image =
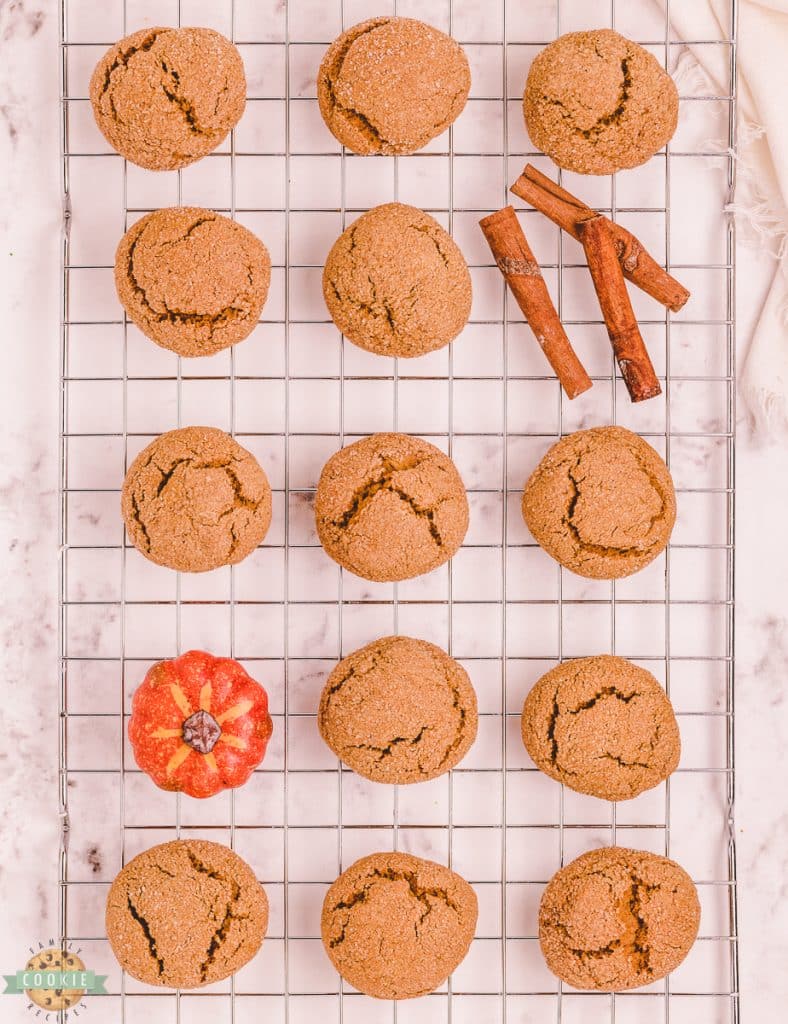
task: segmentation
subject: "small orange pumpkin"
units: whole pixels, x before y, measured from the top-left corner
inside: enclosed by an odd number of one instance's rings
[[[182,792],[197,798],[209,797],[224,789],[241,786],[262,760],[273,728],[265,689],[248,675],[242,666],[233,659],[215,657],[203,651],[190,651],[174,659],[160,662],[151,667],[142,683],[134,693],[129,728],[129,738],[138,765],[162,789]]]

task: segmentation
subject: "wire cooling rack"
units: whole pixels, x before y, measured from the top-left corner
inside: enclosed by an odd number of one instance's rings
[[[527,4],[431,0],[370,5],[366,0],[157,0],[62,0],[63,177],[65,208],[63,255],[61,650],[61,939],[80,949],[88,966],[109,976],[107,996],[89,998],[85,1014],[122,1022],[453,1022],[734,1022],[739,1020],[733,807],[733,703],[734,235],[723,209],[733,185],[736,0],[722,39],[692,40],[696,49],[714,47],[729,88],[682,97],[680,127],[667,152],[613,179],[562,175],[565,186],[629,226],[694,292],[687,307],[674,316],[633,290],[633,301],[664,388],[664,398],[632,407],[616,371],[579,248],[533,210],[520,214],[573,342],[594,379],[594,389],[571,404],[562,398],[487,252],[476,221],[512,199],[507,189],[528,159],[555,175],[524,134],[520,100],[530,60],[562,31],[609,25],[644,44],[673,72],[685,49],[653,0],[541,0]],[[269,934],[260,954],[231,981],[183,994],[149,988],[120,973],[106,942],[103,914],[107,888],[122,863],[142,849],[176,835],[206,837],[230,844],[253,865],[272,903]],[[579,993],[561,985],[545,968],[536,937],[537,901],[550,874],[586,848],[615,842],[671,855],[691,871],[702,902],[701,936],[684,964],[666,981],[624,995]],[[438,642],[466,665],[480,695],[480,738],[461,766],[447,777],[413,787],[378,787],[342,769],[318,738],[314,715],[322,682],[336,659],[377,636],[399,631]],[[465,545],[449,567],[399,585],[369,584],[339,570],[318,547],[311,511],[313,490],[323,461],[347,441],[383,428],[422,434],[452,454],[468,487],[472,521]],[[256,334],[236,348],[204,360],[181,360],[149,343],[124,318],[112,285],[113,250],[125,228],[146,210],[179,203],[210,206],[244,222],[267,243],[274,265],[271,292]],[[678,488],[679,519],[668,552],[642,573],[614,583],[583,580],[562,571],[532,542],[518,513],[522,485],[543,452],[563,432],[613,421],[639,431],[666,456]],[[449,863],[475,885],[481,906],[478,932],[468,957],[438,993],[399,1004],[376,1002],[348,989],[329,965],[319,939],[319,908],[327,885],[358,856],[396,847]],[[519,711],[532,682],[559,659],[608,651],[636,659],[663,680],[677,710],[683,738],[682,763],[667,785],[617,806],[574,794],[537,772],[519,742]],[[320,290],[321,265],[332,242],[359,211],[396,198],[429,210],[453,232],[470,263],[475,295],[470,324],[452,347],[413,362],[379,359],[344,343],[327,317]],[[173,174],[141,171],[110,151],[93,123],[86,91],[91,69],[108,44],[146,24],[209,24],[237,41],[248,69],[247,114],[224,147],[191,167]],[[239,567],[182,577],[147,563],[126,541],[118,508],[121,483],[129,461],[156,433],[193,422],[230,429],[260,459],[274,487],[274,523],[264,545]],[[412,158],[360,158],[341,150],[319,120],[313,80],[325,46],[346,26],[381,12],[416,15],[452,33],[466,48],[473,70],[472,98],[453,128]],[[137,769],[124,737],[131,694],[152,662],[192,647],[238,657],[269,691],[276,729],[266,760],[244,788],[201,803],[159,791]]]

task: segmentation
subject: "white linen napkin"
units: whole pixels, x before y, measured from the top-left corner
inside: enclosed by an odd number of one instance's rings
[[[769,293],[758,320],[739,382],[740,390],[758,430],[788,432],[788,119],[784,110],[788,91],[788,0],[740,0],[738,36],[738,80],[739,128],[736,195],[731,207],[738,219],[742,240],[774,254],[775,269]],[[728,58],[723,47],[694,45],[692,41],[722,39],[730,37],[730,0],[671,0],[669,12],[676,38],[688,40],[688,48],[721,96],[730,91]],[[666,0],[653,0],[664,12]]]

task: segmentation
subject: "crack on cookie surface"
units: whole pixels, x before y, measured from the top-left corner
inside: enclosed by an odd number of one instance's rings
[[[538,55],[529,74],[523,98],[523,107],[527,127],[536,147],[549,155],[562,167],[585,174],[607,174],[644,163],[667,143],[675,131],[679,105],[678,92],[669,74],[647,49],[609,29],[566,33]]]
[[[227,939],[232,922],[250,919],[248,914],[237,914],[236,908],[241,898],[242,892],[241,887],[235,879],[229,877],[217,869],[211,867],[197,857],[191,848],[187,848],[187,855],[194,870],[229,887],[230,895],[226,902],[222,919],[211,937],[207,948],[206,955],[200,966],[200,975],[202,982],[207,980],[210,968],[216,961],[217,955],[222,948]],[[236,950],[229,950],[228,957],[232,956]]]
[[[107,900],[107,936],[121,967],[134,977],[149,984],[192,989],[220,980],[242,967],[258,949],[264,937],[268,919],[268,900],[250,868],[226,846],[199,840],[175,841],[148,849],[126,864],[114,881]]]
[[[110,89],[112,73],[121,67],[126,68],[132,56],[139,52],[145,52],[151,49],[157,39],[162,35],[173,30],[166,28],[157,28],[150,31],[138,45],[131,46],[124,50],[120,49],[111,64],[106,67],[103,82],[99,95],[101,99]],[[109,101],[113,112],[119,121],[112,97],[110,92]]]
[[[200,977],[203,982],[207,981],[210,968],[215,962],[217,955],[226,941],[233,921],[248,920],[248,915],[237,914],[236,909],[241,897],[241,887],[236,880],[229,877],[217,869],[209,866],[197,856],[191,848],[187,847],[186,852],[193,869],[197,874],[202,874],[223,884],[229,886],[230,894],[229,898],[226,902],[222,920],[212,935],[207,948],[206,955],[200,965]],[[236,950],[231,950],[227,955],[231,957]]]
[[[161,84],[162,90],[170,102],[180,110],[190,132],[196,135],[205,136],[211,136],[215,133],[201,127],[194,105],[180,91],[180,76],[175,69],[170,69],[165,60],[161,60],[160,65],[164,75]],[[217,97],[217,108],[218,101],[221,96],[221,91]]]
[[[697,937],[701,913],[697,890],[686,871],[672,860],[653,853],[613,846],[585,852],[553,875],[543,894],[539,910],[539,941],[548,966],[555,975],[576,988],[608,992],[643,987],[666,976],[683,962]]]
[[[582,128],[574,124],[575,114],[564,101],[556,97],[543,93],[541,97],[542,102],[559,108],[563,120],[567,122],[569,130],[589,141],[599,137],[604,129],[612,125],[618,125],[626,112],[632,88],[632,77],[630,65],[631,59],[627,56],[622,59],[620,63],[622,82],[617,105],[610,113],[598,117],[595,123],[588,128]],[[597,47],[597,55],[605,61],[604,55],[600,54]]]
[[[576,508],[582,494],[582,478],[578,479],[576,474],[583,462],[586,451],[577,456],[576,464],[567,470],[567,476],[572,488],[569,502],[562,520],[574,539],[578,550],[590,554],[616,558],[625,558],[633,554],[642,555],[661,543],[660,538],[645,547],[643,542],[625,546],[602,545],[585,540],[582,535],[582,531],[575,521]],[[660,510],[649,518],[646,535],[651,534],[656,523],[664,521],[667,514],[668,505],[665,492],[661,484],[636,453],[632,453],[638,463],[639,468],[647,478],[652,488],[660,499]]]
[[[450,268],[450,261],[440,244],[440,237],[435,229],[430,224],[411,224],[410,228],[426,236],[433,244],[439,256],[446,267]]]
[[[447,455],[428,442],[407,435],[388,432],[364,438],[336,452],[322,468],[314,503],[318,537],[326,552],[345,568],[366,579],[379,581],[411,578],[431,570],[448,560],[460,545],[468,524],[467,496],[456,468]]]
[[[591,578],[610,579],[632,574],[654,560],[667,547],[676,516],[675,494],[669,471],[657,452],[637,435],[620,427],[598,427],[565,436],[549,449],[527,481],[522,500],[523,516],[536,541],[555,559],[577,574]]]
[[[141,542],[143,551],[150,551],[152,544],[152,539],[149,534],[141,506],[138,499],[136,491],[132,488],[129,493],[130,497],[131,515],[133,522],[137,525],[140,535],[138,539]]]
[[[337,47],[337,53],[331,67],[326,69],[322,79],[325,83],[332,113],[338,112],[347,118],[373,148],[378,147],[381,153],[386,153],[392,145],[366,115],[356,109],[342,105],[336,97],[336,83],[341,75],[344,63],[351,49],[357,40],[392,20],[385,17],[379,19],[375,19],[358,33],[347,38],[343,45]]]
[[[524,745],[539,768],[551,777],[577,791],[613,801],[629,799],[656,785],[670,775],[678,763],[681,746],[673,709],[665,692],[651,674],[624,659],[605,655],[565,662],[548,672],[537,681],[524,702],[521,720],[521,731]]]
[[[556,688],[553,699],[551,713],[548,721],[547,738],[550,745],[550,760],[553,765],[556,765],[558,756],[558,741],[555,733],[558,720],[560,716],[560,709],[558,701],[558,689]]]
[[[437,547],[443,547],[443,540],[435,519],[434,508],[421,506],[404,488],[396,486],[394,479],[397,474],[417,469],[429,459],[416,457],[400,460],[395,460],[385,456],[380,456],[382,467],[378,474],[365,481],[355,492],[350,505],[340,518],[333,521],[333,525],[342,530],[347,529],[363,512],[379,492],[386,491],[395,495],[410,508],[414,515],[427,520],[429,532]]]
[[[166,55],[166,44],[156,52],[162,55],[149,66],[136,67],[135,55],[150,52],[160,38],[174,33],[190,31],[168,28],[156,28],[149,31],[139,42],[125,48],[118,47],[114,58],[105,66],[102,80],[96,94],[96,102],[102,106],[108,105],[111,119],[116,125],[129,127],[129,123],[121,114],[116,104],[114,93],[115,87],[127,71],[146,74],[151,85],[157,85],[173,110],[178,111],[188,132],[200,140],[198,153],[204,150],[204,143],[211,145],[226,134],[228,127],[223,125],[210,127],[201,123],[194,103],[185,93],[181,74]],[[221,100],[230,90],[230,83],[225,73],[224,83],[217,91],[213,113],[218,119]],[[170,155],[178,162],[190,162],[195,159],[196,153],[182,153],[173,151]],[[157,66],[160,73],[158,80],[154,77]]]
[[[454,766],[465,753],[475,737],[475,693],[465,671],[443,651],[424,642],[401,636],[381,639],[344,658],[326,682],[319,704],[318,723],[321,734],[331,749],[350,767],[367,778],[394,783],[404,783],[433,778]],[[343,699],[337,697],[352,680],[354,684],[353,691]],[[412,694],[412,684],[419,681],[423,688],[419,699]]]
[[[236,562],[250,552],[264,536],[270,523],[270,489],[264,472],[251,454],[242,449],[230,436],[209,428],[204,434],[200,428],[184,428],[160,436],[135,459],[125,478],[122,491],[121,506],[131,540],[140,551],[155,562],[184,571],[200,571]]]
[[[468,92],[467,83],[454,88],[455,81],[468,77],[467,64],[460,48],[456,44],[452,53],[443,34],[424,26],[414,35],[412,25],[394,25],[380,56],[384,66],[370,69],[368,74],[387,75],[389,62],[400,49],[406,77],[408,62],[434,61],[436,80],[426,83],[427,93],[412,96],[406,86],[395,99],[408,106],[412,116],[406,125],[401,118],[391,121],[392,103],[359,96],[353,88],[354,82],[344,65],[353,50],[364,61],[367,42],[359,41],[394,22],[407,22],[413,20],[383,17],[363,22],[346,31],[332,45],[323,61],[318,77],[318,95],[322,114],[331,130],[343,144],[359,153],[404,154],[415,152],[448,126],[460,111]],[[414,48],[424,48],[416,57],[409,52]]]
[[[402,744],[407,744],[413,746],[417,746],[421,741],[425,733],[430,727],[424,724],[413,737],[398,736],[391,738],[385,746],[380,746],[368,743],[354,744],[349,744],[346,749],[368,750],[379,754],[377,760],[381,761],[388,757],[392,756],[396,747]]]
[[[426,724],[421,726],[414,736],[394,736],[384,746],[367,743],[345,744],[341,749],[342,760],[347,760],[346,752],[350,750],[364,750],[378,755],[375,759],[378,764],[395,755],[397,748],[403,745],[414,747],[420,747],[426,734],[432,730],[433,726]],[[434,777],[437,771],[444,765],[451,755],[465,740],[464,732],[466,713],[465,708],[459,708],[460,724],[457,729],[455,738],[448,744],[436,765],[424,768],[419,758],[416,763],[416,769],[422,775],[429,778]],[[458,708],[456,702],[453,707]]]
[[[342,290],[337,276],[326,275],[326,280],[340,306],[347,303],[375,321],[385,320],[388,327],[389,340],[396,341],[400,333],[390,300],[386,295],[379,296],[377,283],[368,271],[365,278],[371,292],[371,301],[367,301],[347,291]],[[357,222],[348,229],[346,235],[348,244],[346,252],[349,257],[357,248],[356,235],[359,226]],[[412,303],[417,299],[414,285],[410,292]],[[357,269],[356,257],[350,257],[353,269]],[[407,337],[407,328],[404,333]]]
[[[472,287],[465,259],[448,233],[429,215],[405,204],[387,203],[368,211],[346,229],[331,248],[323,272],[323,295],[334,322],[350,341],[367,350],[390,356],[415,357],[444,346],[457,337],[467,321],[471,303]]]
[[[576,940],[567,926],[559,920],[552,921],[552,926],[565,937],[563,948],[581,962],[606,959],[620,951],[626,955],[637,975],[651,975],[653,971],[650,965],[651,952],[648,923],[644,916],[644,898],[661,889],[661,884],[647,884],[635,872],[629,871],[630,888],[627,897],[620,905],[621,913],[629,916],[631,921],[622,921],[624,936],[613,939],[603,947],[591,948],[573,945]],[[590,873],[586,877],[597,875],[605,879],[612,889],[613,880],[610,872],[601,869]],[[646,985],[651,979],[647,978],[637,983]]]
[[[353,123],[354,127],[372,143],[378,147],[379,152],[384,154],[392,151],[392,144],[387,141],[370,119],[354,108],[344,106],[336,99],[332,83],[327,79],[329,95],[332,101],[332,108],[334,112],[338,111],[346,118]]]
[[[459,876],[444,866],[402,853],[379,853],[361,859],[345,871],[333,884],[324,898],[321,919],[321,934],[326,951],[338,972],[361,992],[383,999],[404,999],[432,991],[445,980],[467,954],[474,933],[478,915],[478,901],[472,888]]]
[[[137,468],[137,474],[141,473],[149,466],[153,466],[161,475],[154,492],[145,502],[166,501],[166,491],[178,471],[183,467],[194,470],[222,469],[232,489],[234,497],[232,506],[219,514],[214,522],[206,525],[217,525],[226,517],[241,508],[246,508],[255,513],[266,499],[265,495],[256,500],[246,495],[234,467],[238,459],[207,460],[194,453],[186,457],[176,459],[163,469],[156,460],[159,453],[154,451],[148,459]],[[149,552],[153,543],[147,524],[156,519],[157,511],[155,506],[149,511],[143,512],[137,487],[131,486],[130,495],[133,518],[139,527],[143,543],[143,549]],[[184,506],[181,510],[188,518],[193,519],[194,515],[190,507]]]
[[[647,895],[659,891],[661,885],[648,885],[633,873],[631,877],[632,884],[629,901],[629,911],[636,924],[635,933],[632,941],[630,955],[633,959],[635,968],[638,973],[653,974],[650,964],[651,950],[649,943],[649,932],[648,923],[643,914],[643,892]]]
[[[603,687],[599,690],[592,697],[573,708],[567,708],[565,713],[572,715],[576,715],[595,706],[604,697],[611,696],[625,704],[629,703],[641,694],[635,690],[625,694],[620,688],[614,685]]]
[[[135,251],[142,240],[148,225],[146,223],[130,243],[125,264],[125,275],[144,312],[144,319],[156,323],[168,322],[179,325],[189,325],[208,328],[208,337],[211,341],[216,330],[236,321],[249,319],[250,312],[237,304],[245,293],[243,289],[235,295],[231,302],[216,313],[200,313],[188,310],[171,309],[168,305],[163,294],[160,299],[161,310],[151,301],[135,270]],[[182,236],[167,243],[168,247],[179,243],[190,237],[201,224],[216,222],[216,217],[201,216],[192,224]],[[253,268],[249,263],[244,265],[248,283],[253,280]]]
[[[461,699],[460,689],[451,677],[448,666],[445,666],[445,677],[452,694],[452,708],[459,713],[459,722],[454,740],[450,743],[440,760],[439,767],[441,767],[450,759],[454,752],[466,742],[466,731],[468,714],[465,706]]]
[[[623,57],[620,64],[622,77],[621,89],[617,106],[612,112],[599,118],[595,125],[583,132],[586,138],[590,138],[601,133],[607,127],[613,124],[618,124],[624,116],[630,96],[632,85],[632,78],[629,57]]]
[[[158,974],[161,978],[164,972],[164,959],[159,955],[156,942],[147,919],[141,914],[132,900],[131,895],[127,895],[127,906],[132,919],[138,923],[148,944],[150,955],[156,964]]]
[[[349,899],[343,899],[331,908],[333,913],[339,910],[348,910],[358,904],[367,900],[372,889],[382,881],[405,881],[408,885],[411,895],[424,907],[416,923],[416,935],[420,937],[418,929],[432,911],[434,905],[431,899],[445,904],[459,916],[461,912],[459,907],[445,888],[437,887],[419,886],[416,871],[398,871],[392,868],[384,869],[374,868],[367,876],[367,880],[353,892]],[[345,942],[348,919],[341,924],[339,935],[328,941],[331,949]]]

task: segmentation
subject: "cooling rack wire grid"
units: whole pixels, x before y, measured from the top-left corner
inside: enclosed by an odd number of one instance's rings
[[[739,1021],[733,796],[734,227],[723,213],[734,176],[736,3],[732,1],[724,40],[692,40],[695,47],[717,47],[730,84],[723,95],[682,96],[679,130],[668,148],[641,168],[603,179],[562,174],[563,185],[627,225],[694,293],[688,305],[672,316],[641,293],[630,291],[665,392],[663,398],[632,406],[614,364],[578,245],[507,192],[527,160],[557,175],[525,136],[520,99],[530,61],[557,34],[607,25],[640,42],[672,71],[685,49],[654,0],[423,0],[332,0],[107,0],[61,0],[63,185],[61,608],[61,932],[94,971],[109,974],[108,995],[91,997],[84,1017],[127,1024],[230,1022],[576,1024],[727,1024]],[[149,988],[120,973],[106,941],[103,910],[108,885],[123,863],[143,849],[177,835],[209,838],[232,845],[255,869],[271,902],[270,931],[260,954],[230,981],[183,994]],[[702,935],[684,964],[667,980],[624,995],[576,993],[546,971],[536,939],[536,910],[545,882],[559,866],[594,845],[615,843],[648,849],[680,860],[699,886]],[[398,631],[438,642],[467,667],[480,697],[479,739],[463,764],[449,776],[411,787],[376,786],[342,769],[317,735],[314,714],[323,679],[338,658],[376,637]],[[453,456],[468,488],[472,523],[464,546],[448,567],[399,585],[370,584],[340,570],[319,548],[310,507],[319,470],[330,453],[357,437],[390,428],[423,435]],[[152,344],[125,320],[111,281],[115,246],[127,226],[147,210],[180,203],[212,207],[242,222],[266,241],[275,268],[263,319],[251,339],[214,357],[184,361]],[[668,552],[643,572],[617,583],[584,580],[562,571],[529,538],[518,510],[523,483],[542,453],[562,433],[611,421],[637,430],[665,455],[678,488],[679,518]],[[477,937],[466,960],[436,994],[398,1004],[372,1001],[344,987],[322,951],[318,923],[323,894],[338,872],[364,853],[398,848],[448,863],[474,884],[481,905]],[[680,767],[666,785],[618,806],[563,790],[529,762],[518,735],[521,701],[536,678],[561,658],[606,652],[633,658],[664,680],[679,717],[684,749]],[[321,300],[320,273],[329,245],[359,212],[394,198],[427,209],[453,233],[470,264],[475,295],[470,324],[452,347],[413,361],[377,358],[343,342]],[[206,24],[235,39],[247,65],[247,113],[217,152],[178,173],[152,173],[130,165],[109,149],[94,124],[87,95],[90,72],[105,48],[128,32],[150,24]],[[118,509],[120,485],[130,460],[158,432],[197,422],[228,429],[259,458],[274,488],[274,519],[264,545],[239,566],[201,575],[179,575],[149,563],[126,541]],[[324,49],[343,28],[381,12],[420,17],[451,33],[465,48],[473,70],[471,98],[454,127],[414,157],[364,158],[342,150],[321,122],[314,79]],[[275,730],[266,760],[244,788],[201,802],[158,791],[137,769],[124,736],[130,696],[152,662],[194,647],[239,658],[270,693]],[[571,337],[595,383],[573,404],[563,399],[487,251],[477,220],[513,200]]]

